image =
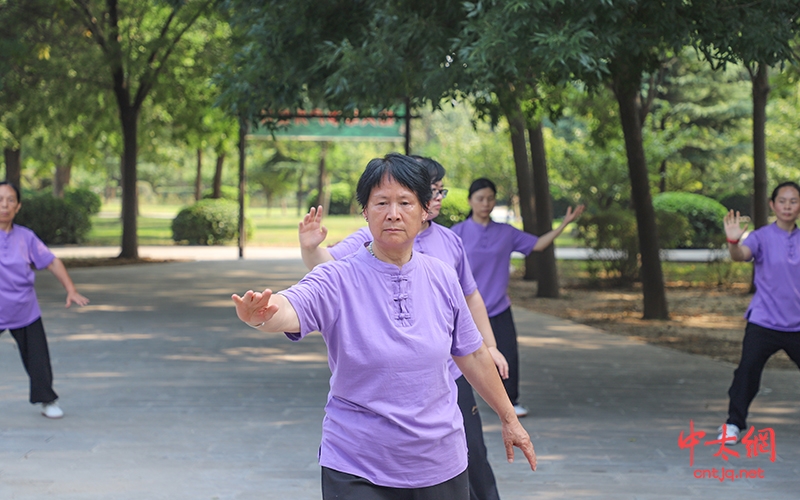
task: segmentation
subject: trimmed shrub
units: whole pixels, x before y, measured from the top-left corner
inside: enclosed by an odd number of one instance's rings
[[[73,205],[84,210],[89,216],[98,214],[102,206],[102,201],[99,195],[88,189],[84,188],[66,188],[64,192],[64,200]]]
[[[448,188],[448,195],[442,202],[440,214],[433,221],[446,227],[451,227],[457,223],[466,220],[470,211],[470,207],[468,201],[468,190],[460,188]]]
[[[597,279],[602,269],[606,276],[618,279],[624,282],[630,282],[636,279],[638,275],[638,237],[635,216],[631,211],[618,208],[613,208],[596,214],[583,214],[577,221],[578,234],[588,247],[598,253],[597,259],[592,261],[588,271]]]
[[[77,244],[83,241],[91,228],[91,222],[88,213],[85,208],[56,197],[49,193],[26,194],[22,197],[22,207],[15,218],[15,222],[34,231],[45,244],[52,245]]]
[[[328,215],[347,215],[351,214],[351,208],[355,203],[355,194],[353,189],[348,183],[341,182],[329,185],[330,193],[330,203],[328,211]],[[318,198],[318,190],[314,189],[309,194],[307,198],[307,211],[311,208],[319,205]]]
[[[207,199],[199,201],[188,207],[182,209],[172,222],[173,240],[179,243],[187,243],[193,245],[217,245],[234,240],[238,237],[238,220],[239,212],[237,203],[223,199]],[[246,231],[249,236],[252,232],[252,227],[248,219],[246,223]]]
[[[584,214],[577,221],[579,235],[588,247],[597,252],[597,257],[589,267],[590,273],[597,279],[601,270],[605,272],[605,276],[617,279],[622,282],[631,282],[638,278],[639,268],[639,244],[637,226],[635,215],[632,211],[619,208],[613,208],[597,214]],[[665,212],[656,212],[656,223],[658,227],[661,248],[675,248],[692,235],[692,229],[688,221],[681,214]]]
[[[656,211],[662,212],[677,213],[686,218],[692,230],[690,238],[682,243],[678,248],[717,248],[723,244],[725,240],[723,219],[728,210],[716,200],[697,194],[680,192],[666,192],[656,195],[653,199],[653,204]]]

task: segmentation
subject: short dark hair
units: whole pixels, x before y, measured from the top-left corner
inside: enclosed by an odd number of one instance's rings
[[[430,184],[433,184],[442,180],[446,173],[444,167],[437,161],[427,157],[423,157],[416,155],[409,156],[423,165],[428,171],[430,179]]]
[[[9,185],[15,191],[17,198],[17,203],[21,202],[21,193],[19,187],[17,186],[13,183],[9,181],[0,181],[0,186],[5,185]]]
[[[800,185],[793,181],[786,181],[779,184],[773,191],[771,197],[771,201],[774,202],[777,196],[779,191],[784,187],[791,187],[795,189],[800,196]]]
[[[468,194],[469,199],[476,191],[489,187],[496,196],[497,192],[496,185],[490,180],[486,178],[479,178],[472,182],[469,189]]]
[[[362,208],[366,208],[372,189],[381,184],[385,176],[389,176],[405,187],[414,192],[423,208],[427,207],[432,195],[430,184],[425,167],[420,163],[409,157],[398,153],[390,153],[383,157],[371,160],[366,167],[358,182],[356,192],[357,199]]]

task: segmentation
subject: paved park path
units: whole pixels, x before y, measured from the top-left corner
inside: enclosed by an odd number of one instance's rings
[[[263,287],[285,288],[305,273],[299,258],[279,252],[235,261],[235,249],[226,249],[234,255],[198,261],[71,270],[72,277],[92,303],[83,309],[63,309],[64,292],[48,272],[38,274],[38,289],[51,348],[57,389],[66,415],[62,420],[49,421],[27,402],[27,380],[10,334],[0,336],[0,499],[126,500],[155,499],[184,500],[319,499],[319,469],[316,458],[329,374],[324,344],[318,334],[298,343],[247,328],[237,321],[229,295]],[[741,456],[724,462],[716,445],[706,447],[724,417],[733,365],[632,341],[559,319],[515,308],[522,356],[522,401],[532,412],[523,422],[534,440],[540,469],[530,473],[520,453],[515,464],[505,463],[497,418],[481,401],[485,435],[503,499],[797,499],[800,485],[800,373],[768,370],[750,416],[756,430],[774,428],[775,461],[765,447],[753,458],[741,444],[731,448]],[[763,478],[717,480],[694,477],[721,468],[762,471]],[[694,449],[694,464],[690,467],[690,450],[678,447],[679,433],[689,434],[690,423],[707,434]]]

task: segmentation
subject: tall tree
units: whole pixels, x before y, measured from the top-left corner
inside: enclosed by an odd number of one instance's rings
[[[105,83],[111,88],[116,101],[123,139],[121,167],[122,193],[122,237],[120,258],[138,258],[137,213],[138,209],[137,188],[138,126],[142,108],[164,73],[177,66],[175,55],[181,48],[183,39],[200,17],[210,12],[219,0],[170,1],[110,0],[103,2],[91,0],[72,0],[72,9],[79,16],[86,31],[86,40],[98,49],[94,65],[83,68],[85,72],[94,74],[99,67],[106,71]]]
[[[770,90],[768,74],[770,67],[781,66],[787,62],[800,60],[800,56],[791,45],[800,31],[800,4],[795,0],[746,1],[742,0],[720,0],[713,2],[700,2],[696,11],[695,29],[692,33],[695,46],[704,54],[713,67],[721,68],[730,62],[739,62],[747,67],[751,77],[753,111],[753,220],[756,228],[766,225],[769,213],[768,205],[766,127],[766,109]]]
[[[464,81],[458,89],[473,94],[479,111],[494,117],[499,111],[509,123],[516,167],[523,227],[526,231],[540,235],[552,230],[553,215],[542,123],[549,114],[557,114],[558,101],[548,98],[544,89],[550,81],[558,87],[579,72],[601,71],[600,63],[588,55],[596,39],[591,30],[593,17],[582,18],[580,9],[576,15],[569,15],[570,10],[576,11],[570,3],[531,0],[517,2],[488,1],[466,4],[467,14],[463,29],[455,42],[454,51],[457,56],[453,66],[463,67]],[[537,295],[541,297],[558,297],[559,287],[554,248],[550,247],[543,252],[533,253],[526,258],[525,279],[538,279]],[[526,131],[531,155],[529,159],[525,142]]]

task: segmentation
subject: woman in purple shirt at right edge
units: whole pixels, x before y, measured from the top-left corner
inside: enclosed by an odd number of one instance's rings
[[[496,204],[496,186],[490,179],[481,178],[474,181],[469,188],[469,202],[471,209],[468,219],[451,227],[452,231],[461,237],[478,289],[483,297],[499,350],[509,363],[509,375],[503,382],[517,415],[524,418],[529,411],[519,403],[519,362],[517,336],[511,310],[511,301],[507,294],[510,261],[512,252],[519,252],[527,255],[532,251],[541,251],[548,247],[563,231],[566,226],[580,216],[584,208],[582,204],[573,211],[570,206],[559,227],[539,237],[517,229],[510,225],[492,221],[490,215]]]
[[[753,261],[755,293],[745,314],[747,321],[742,347],[742,355],[729,390],[730,401],[727,422],[719,428],[719,440],[724,439],[731,444],[738,442],[740,432],[746,429],[746,419],[749,407],[759,389],[762,372],[767,360],[779,350],[783,349],[800,368],[800,269],[800,234],[795,223],[800,213],[800,186],[794,182],[784,182],[776,187],[771,196],[770,206],[777,218],[776,222],[753,231],[739,244],[747,228],[747,223],[743,227],[740,213],[731,211],[725,216],[724,223],[731,259],[740,262]]]

